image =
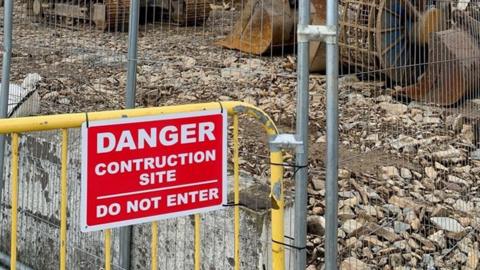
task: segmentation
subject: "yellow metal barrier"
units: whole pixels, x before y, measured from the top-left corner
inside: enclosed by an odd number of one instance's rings
[[[12,216],[11,227],[11,257],[10,266],[11,270],[16,270],[16,253],[17,231],[17,222],[18,216],[17,218],[18,198],[18,164],[19,154],[18,150],[19,142],[19,137],[18,133],[12,133],[12,163],[11,189],[12,187],[11,194],[12,200],[11,204],[12,208],[11,218]]]
[[[240,270],[240,210],[238,205],[240,200],[239,191],[239,156],[238,115],[244,113],[254,118],[260,122],[269,136],[276,136],[278,132],[272,120],[261,110],[249,104],[241,102],[218,102],[214,103],[192,104],[185,105],[137,109],[97,112],[42,116],[6,119],[0,119],[0,134],[11,134],[12,138],[11,208],[11,270],[16,269],[17,231],[18,185],[19,133],[60,129],[62,133],[61,174],[61,207],[60,236],[60,270],[66,269],[67,241],[67,194],[68,128],[80,128],[83,122],[90,121],[137,117],[143,116],[217,109],[226,110],[233,119],[234,201],[234,270]],[[284,227],[283,166],[279,165],[283,163],[283,155],[279,149],[273,149],[270,154],[271,170],[271,193],[272,207],[271,211],[272,241],[272,269],[277,270],[285,269]],[[199,270],[201,266],[200,249],[200,230],[201,220],[199,215],[195,215],[194,244],[194,269]],[[151,257],[151,270],[158,269],[158,222],[152,222]],[[105,270],[111,269],[111,230],[104,230],[104,244]]]

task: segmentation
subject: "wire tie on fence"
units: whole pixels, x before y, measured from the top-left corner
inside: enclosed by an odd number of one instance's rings
[[[222,115],[224,110],[222,103],[223,102],[218,101],[220,102],[218,102],[220,106],[221,111]]]
[[[306,168],[310,165],[309,164],[303,165],[298,165],[286,163],[272,163],[270,162],[267,164],[277,166],[282,166],[291,168],[295,168],[299,169]]]
[[[272,242],[280,245],[301,251],[301,250],[305,250],[307,249],[306,245],[305,247],[299,247],[289,244],[282,242],[277,241],[272,239]]]
[[[282,166],[292,168],[294,168],[294,170],[293,174],[296,175],[296,173],[301,169],[306,168],[310,167],[309,166],[308,162],[306,165],[298,165],[286,163],[268,163],[271,165],[278,166]]]
[[[237,204],[233,202],[227,202],[227,204],[224,204],[221,206],[226,207],[231,207],[240,206],[247,207],[245,204],[241,203],[237,203]]]
[[[89,113],[85,112],[86,120],[86,127],[89,128],[89,121],[88,114]]]

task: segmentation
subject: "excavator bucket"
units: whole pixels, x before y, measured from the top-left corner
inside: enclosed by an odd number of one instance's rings
[[[310,72],[321,72],[325,70],[326,66],[326,48],[324,42],[316,41],[311,41],[309,51],[310,51],[309,55],[310,59]],[[313,25],[326,25],[326,0],[311,0],[311,20]]]
[[[428,54],[429,62],[426,72],[421,77],[416,84],[408,86],[395,93],[398,96],[405,96],[411,99],[446,106],[455,104],[467,97],[471,95],[477,95],[478,83],[480,79],[480,47],[479,43],[480,39],[480,22],[476,20],[468,14],[457,10],[453,15],[457,28],[431,33],[429,40],[429,50]]]
[[[240,18],[234,26],[232,32],[225,38],[217,42],[218,45],[231,49],[235,49],[252,54],[261,55],[277,47],[293,44],[294,38],[295,12],[290,6],[288,0],[248,0],[240,15]]]
[[[416,84],[404,88],[394,93],[397,96],[405,96],[414,100],[445,106],[452,105],[475,93],[477,87],[476,83],[480,78],[480,48],[476,40],[468,32],[457,29],[451,29],[435,33],[431,37],[429,52],[429,56],[430,62],[426,71]]]

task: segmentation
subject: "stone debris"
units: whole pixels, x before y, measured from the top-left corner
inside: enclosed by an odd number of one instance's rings
[[[372,121],[362,122],[358,114],[343,115],[343,122],[347,128],[343,138],[344,144],[366,157],[370,151],[377,149],[382,153],[389,152],[391,157],[385,161],[383,156],[378,158],[373,154],[361,161],[360,169],[347,161],[339,171],[339,233],[339,247],[341,259],[340,269],[427,269],[431,270],[450,269],[478,269],[480,265],[480,242],[473,228],[480,228],[480,220],[477,209],[480,205],[478,181],[480,181],[480,162],[469,160],[468,154],[475,142],[472,136],[473,124],[462,115],[445,116],[434,108],[426,106],[389,106],[396,103],[390,99],[380,96],[369,102],[369,97],[360,97],[358,93],[347,98],[352,106],[368,106],[365,104],[378,104],[376,117],[383,119],[379,122]],[[388,137],[381,132],[388,130],[396,130],[402,133]],[[319,204],[324,205],[324,194],[314,199]],[[325,262],[318,257],[317,267],[323,268]],[[369,161],[374,169],[367,172]],[[417,124],[422,122],[422,129]],[[395,156],[401,157],[400,162]],[[386,123],[395,123],[390,126]]]
[[[338,237],[340,269],[479,269],[479,246],[480,162],[472,160],[470,155],[477,145],[476,139],[477,122],[458,108],[442,108],[416,102],[403,103],[393,99],[390,94],[393,90],[383,82],[361,81],[357,76],[349,75],[339,79],[340,132],[339,198],[339,224]],[[294,132],[296,78],[291,67],[296,61],[295,57],[241,57],[234,51],[216,48],[205,36],[215,37],[210,20],[200,36],[193,28],[186,27],[179,31],[163,32],[155,27],[139,37],[139,49],[149,53],[138,57],[151,59],[139,62],[138,69],[136,102],[139,107],[146,107],[217,101],[238,100],[254,104],[270,115],[282,132]],[[93,31],[75,31],[75,45],[82,48],[72,48],[71,30],[57,29],[53,38],[51,28],[44,26],[29,27],[27,23],[18,25],[16,43],[21,44],[35,37],[41,45],[54,51],[38,50],[32,55],[30,51],[17,47],[12,60],[12,81],[26,89],[34,88],[40,101],[39,114],[47,114],[123,109],[126,84],[125,56],[127,35],[123,33],[112,34]],[[325,200],[325,146],[327,141],[325,129],[325,75],[312,75],[310,83],[310,119],[311,137],[310,174],[308,194],[308,239],[309,270],[324,268]],[[266,140],[260,125],[256,125],[246,119],[241,119],[241,167],[257,179],[264,179],[269,172],[268,149],[260,143]],[[286,168],[284,184],[287,192],[294,191],[293,170]],[[88,45],[92,39],[109,46],[107,52],[98,52]],[[212,20],[221,18],[220,11],[213,10]],[[286,163],[292,160],[291,152],[287,151]]]
[[[407,231],[411,229],[411,226],[409,224],[398,221],[395,221],[394,224],[394,229],[395,233],[402,233]]]
[[[344,222],[344,223],[341,227],[342,230],[348,234],[351,234],[356,231],[363,227],[363,224],[360,222],[353,219],[351,219]]]
[[[446,217],[433,217],[429,219],[433,224],[441,230],[443,230],[449,232],[459,233],[464,231],[465,229],[458,221],[452,218]]]
[[[433,180],[435,180],[437,178],[438,174],[435,169],[436,168],[431,167],[427,167],[426,166],[425,171],[426,176]]]
[[[390,166],[386,167],[382,167],[382,177],[385,179],[393,178],[398,177],[400,176],[399,172],[397,168],[393,166]]]
[[[369,266],[362,261],[358,259],[353,257],[350,257],[341,262],[340,269],[341,270],[366,270],[371,269]]]
[[[324,217],[320,216],[308,216],[307,221],[307,229],[309,233],[319,235],[323,235],[325,230],[325,221]]]
[[[404,105],[405,104],[395,103],[397,104],[387,102],[383,102],[379,104],[379,106],[380,108],[385,111],[389,114],[394,115],[401,115],[405,113],[408,109],[408,106]]]

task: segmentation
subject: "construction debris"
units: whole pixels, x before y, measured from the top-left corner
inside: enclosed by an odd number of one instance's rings
[[[79,29],[81,24],[93,23],[96,29],[114,31],[124,31],[128,30],[130,6],[130,0],[113,0],[89,1],[81,1],[75,0],[68,2],[40,0],[27,0],[26,9],[27,15],[35,22],[42,22],[57,26],[75,29]],[[156,17],[163,19],[167,19],[171,22],[181,25],[201,25],[208,19],[211,8],[209,2],[205,0],[179,0],[173,1],[162,0],[158,1],[145,1],[139,2],[147,18],[148,9],[158,9],[160,14]]]
[[[40,107],[40,97],[38,93],[36,88],[42,79],[39,74],[34,73],[32,74],[28,74],[24,80],[21,86],[16,84],[10,84],[9,91],[9,96],[7,110],[7,117],[18,117],[29,116],[38,114]]]
[[[341,269],[454,269],[458,268],[475,269],[479,261],[479,216],[478,183],[480,179],[480,162],[472,160],[470,154],[477,144],[475,118],[463,111],[437,107],[417,102],[399,103],[390,96],[396,89],[382,81],[361,81],[357,76],[351,75],[339,79],[340,134],[339,211],[339,264]],[[263,108],[286,133],[295,129],[292,121],[295,111],[295,76],[291,76],[291,60],[280,57],[240,58],[236,52],[217,48],[203,38],[215,32],[207,27],[201,35],[188,28],[178,32],[155,29],[139,38],[140,51],[148,51],[149,61],[139,61],[138,70],[137,103],[141,106],[158,106],[206,101],[231,100],[243,100]],[[37,71],[43,78],[36,88],[41,99],[39,112],[44,114],[114,109],[122,108],[126,77],[126,72],[121,64],[124,59],[105,52],[101,58],[97,50],[92,51],[90,40],[109,45],[114,52],[126,52],[124,36],[101,33],[78,32],[75,37],[77,50],[64,50],[71,45],[71,36],[61,29],[55,32],[55,41],[47,28],[34,28],[20,24],[17,30],[17,41],[39,40],[51,50],[36,50],[34,55],[28,47],[18,47],[12,61],[12,81],[20,84],[28,72]],[[322,269],[324,264],[325,162],[325,78],[319,74],[311,78],[310,89],[311,151],[310,160],[308,249],[310,269]],[[241,126],[241,168],[258,179],[263,179],[268,172],[267,150],[259,147],[258,141],[265,139],[259,127],[248,122]],[[285,186],[288,190],[293,188],[290,177],[294,172],[286,170]],[[217,20],[225,10],[211,13]],[[441,35],[443,30],[430,35]],[[162,42],[158,42],[159,37],[166,37]]]

